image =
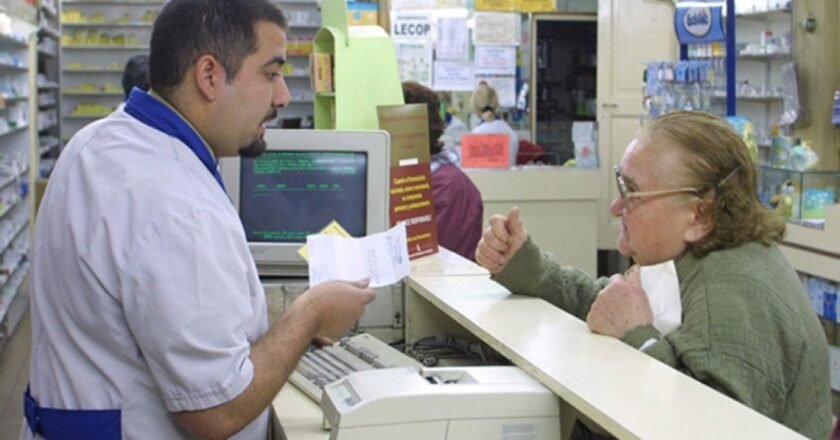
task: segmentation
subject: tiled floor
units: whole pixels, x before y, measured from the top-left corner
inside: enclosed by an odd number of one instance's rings
[[[29,312],[27,311],[13,334],[9,343],[0,353],[0,440],[14,439],[18,438],[22,421],[22,395],[28,382],[31,335]]]

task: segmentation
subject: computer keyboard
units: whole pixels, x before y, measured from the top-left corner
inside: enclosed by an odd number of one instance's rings
[[[323,386],[344,377],[351,372],[378,368],[407,367],[422,368],[419,362],[382,341],[366,333],[362,333],[351,337],[344,338],[333,345],[320,348],[312,346],[306,351],[288,380],[311,398],[320,404]]]

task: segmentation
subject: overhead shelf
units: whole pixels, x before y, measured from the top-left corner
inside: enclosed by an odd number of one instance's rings
[[[64,27],[111,27],[124,28],[129,27],[152,28],[154,23],[148,22],[103,22],[99,23],[95,22],[63,22],[62,25]]]
[[[772,10],[762,11],[736,14],[736,18],[752,19],[759,20],[765,20],[771,18],[783,17],[787,17],[791,14],[792,10],[790,9],[774,9]]]
[[[149,50],[149,46],[145,45],[63,45],[62,48],[72,50],[98,50],[102,51],[107,50]]]

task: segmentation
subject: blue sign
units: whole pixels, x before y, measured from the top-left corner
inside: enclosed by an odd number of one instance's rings
[[[724,25],[721,6],[698,6],[696,2],[691,6],[680,6],[678,3],[675,14],[675,28],[678,39],[681,44],[702,43],[721,41],[725,41]]]

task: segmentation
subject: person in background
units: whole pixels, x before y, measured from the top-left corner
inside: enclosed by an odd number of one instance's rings
[[[452,113],[454,109],[451,105],[452,99],[451,92],[437,92],[438,99],[441,103],[441,116],[444,122],[444,129],[440,139],[444,149],[449,149],[455,151],[458,157],[456,164],[460,165],[461,141],[461,136],[470,131],[466,123]]]
[[[827,439],[832,428],[827,341],[796,273],[778,248],[786,227],[780,216],[761,205],[756,196],[756,172],[743,141],[723,119],[701,112],[675,112],[649,122],[629,145],[614,173],[619,195],[611,204],[610,213],[621,221],[617,249],[643,267],[674,260],[679,280],[683,319],[679,328],[664,336],[652,326],[652,314],[636,265],[626,274],[596,280],[576,268],[561,266],[531,241],[515,207],[507,216],[493,215],[476,252],[476,260],[512,292],[541,297],[586,321],[591,331],[616,338],[810,438]]]
[[[444,123],[439,113],[440,103],[434,91],[416,82],[408,81],[402,83],[405,104],[426,104],[428,114],[430,163],[432,174],[431,179],[438,241],[440,245],[469,259],[473,260],[476,245],[481,237],[483,217],[483,204],[479,190],[469,178],[457,165],[457,156],[454,151],[449,149],[443,150],[439,139],[443,131]]]
[[[479,123],[472,128],[471,132],[478,134],[504,134],[508,135],[509,147],[510,165],[513,166],[517,164],[517,157],[519,142],[517,134],[504,120],[499,118],[499,108],[500,106],[496,91],[486,81],[481,81],[472,96],[471,103],[474,113],[479,119]]]
[[[26,420],[20,438],[139,439],[222,438],[265,440],[270,433],[270,405],[313,339],[339,337],[356,322],[374,296],[366,281],[321,283],[305,292],[269,327],[266,298],[238,216],[227,195],[217,167],[217,158],[239,155],[252,158],[265,151],[264,124],[289,103],[289,93],[281,71],[286,60],[287,22],[281,11],[267,0],[170,0],[163,6],[153,28],[148,62],[151,91],[133,89],[124,108],[78,131],[65,147],[52,175],[36,221],[31,286],[32,342],[30,385],[24,397]]]
[[[124,99],[128,100],[131,90],[135,87],[147,92],[150,88],[148,76],[148,55],[144,54],[140,54],[134,56],[129,59],[124,68],[121,82],[124,93]]]
[[[117,106],[115,110],[122,110],[130,95],[131,90],[135,87],[143,91],[148,91],[150,87],[148,77],[148,55],[144,54],[140,54],[134,56],[129,59],[124,68],[121,82],[124,93],[124,101]]]

